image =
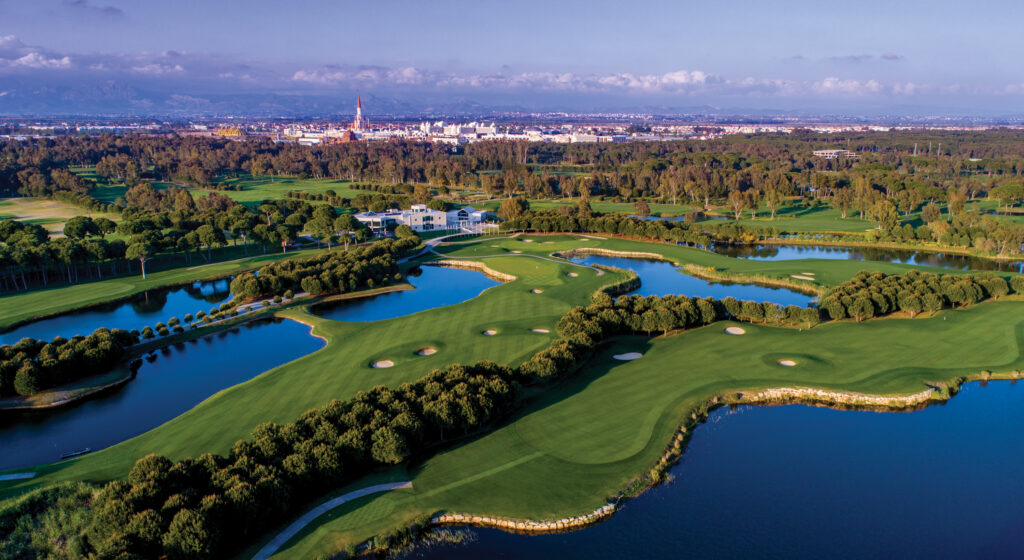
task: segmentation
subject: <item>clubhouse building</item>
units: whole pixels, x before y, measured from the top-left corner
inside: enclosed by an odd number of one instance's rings
[[[488,211],[476,210],[471,207],[456,209],[445,212],[429,208],[422,204],[415,204],[408,210],[393,210],[385,212],[364,212],[353,215],[356,219],[365,224],[378,236],[385,236],[400,225],[406,225],[417,232],[424,232],[440,230],[451,230],[474,229],[485,223]]]

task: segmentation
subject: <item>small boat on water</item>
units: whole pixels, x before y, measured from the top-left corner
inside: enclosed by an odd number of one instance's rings
[[[91,448],[86,448],[75,452],[67,453],[61,456],[61,459],[66,459],[80,456],[91,452]]]

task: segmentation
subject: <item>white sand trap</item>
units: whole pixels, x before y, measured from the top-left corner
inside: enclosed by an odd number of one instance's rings
[[[725,329],[725,333],[732,335],[743,335],[747,332],[742,328],[733,326]]]
[[[545,241],[542,243],[547,244],[552,244],[555,242],[551,241]]]
[[[815,276],[816,273],[810,272],[801,272],[802,275],[813,276]]]
[[[578,277],[578,273],[570,272],[571,273],[567,273],[568,278],[569,277],[574,277],[572,278]]]
[[[529,243],[531,243],[535,241],[532,239],[525,239],[522,241]]]
[[[532,288],[531,293],[535,294],[539,294],[543,292],[543,290],[539,289],[533,289]]]
[[[482,332],[482,334],[486,336],[493,336],[497,334],[497,330],[489,329]]]
[[[423,356],[427,356],[435,354],[438,351],[432,347],[425,347],[418,350],[416,354]]]
[[[518,254],[522,253],[522,251],[520,250],[512,250],[511,253]]]
[[[801,275],[791,275],[792,278],[797,279],[804,280],[813,281],[816,279],[814,278],[809,276]]]
[[[535,329],[531,329],[531,331],[535,333],[546,334],[550,332],[548,329],[536,328]]]
[[[796,365],[796,362],[792,360],[779,360],[778,363],[779,365],[787,367],[791,367]]]
[[[490,245],[490,247],[495,248],[497,248],[501,246],[499,245]]]
[[[642,354],[637,352],[632,352],[628,353],[620,354],[612,356],[614,359],[624,361],[629,361],[637,359],[642,357]]]
[[[381,360],[373,363],[372,366],[374,368],[389,368],[394,366],[394,362],[389,360]]]

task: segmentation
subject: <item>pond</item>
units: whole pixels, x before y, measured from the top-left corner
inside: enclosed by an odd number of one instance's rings
[[[407,279],[416,289],[381,294],[374,296],[334,302],[313,306],[311,310],[314,314],[330,319],[342,321],[375,321],[399,317],[430,309],[456,304],[476,297],[486,289],[501,284],[478,271],[460,269],[425,266],[410,273]]]
[[[618,268],[633,270],[640,277],[641,287],[632,294],[645,296],[684,295],[692,297],[711,297],[722,299],[730,296],[736,299],[787,305],[808,306],[815,297],[786,289],[766,287],[749,284],[715,283],[684,274],[676,267],[669,262],[620,257],[611,257],[600,255],[586,255],[572,260],[581,264],[610,266]]]
[[[947,404],[909,413],[839,411],[797,405],[716,410],[696,431],[680,463],[672,469],[673,481],[650,490],[626,504],[613,518],[577,532],[535,536],[515,535],[495,530],[471,529],[476,538],[466,546],[447,545],[424,549],[413,557],[432,559],[630,558],[660,560],[667,558],[985,558],[1020,557],[1023,549],[1018,526],[1024,495],[1020,464],[1024,464],[1024,386],[997,381],[985,386],[970,384]]]
[[[69,338],[79,334],[88,335],[100,327],[140,330],[146,326],[152,326],[159,322],[166,322],[172,317],[183,318],[185,314],[207,311],[231,298],[229,290],[231,278],[198,282],[182,286],[150,290],[134,296],[130,299],[94,307],[28,323],[0,335],[0,344],[13,344],[26,336],[40,340],[51,340],[57,336]]]
[[[895,249],[838,247],[829,246],[753,245],[732,245],[716,244],[711,248],[714,252],[731,257],[755,260],[774,261],[805,259],[828,259],[889,262],[909,264],[959,270],[988,270],[1024,273],[1024,261],[1000,261],[969,256]]]
[[[263,372],[322,348],[325,344],[323,340],[312,336],[308,326],[289,320],[270,319],[244,324],[232,329],[187,342],[175,344],[157,351],[155,360],[143,360],[133,380],[118,388],[70,406],[51,410],[8,412],[0,414],[0,470],[53,462],[65,455],[88,448],[95,451],[123,441],[147,431],[185,412],[214,393],[250,379]],[[243,347],[245,352],[231,351]]]

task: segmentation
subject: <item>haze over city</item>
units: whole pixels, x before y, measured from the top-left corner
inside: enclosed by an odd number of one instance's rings
[[[314,0],[288,5],[270,1],[145,3],[116,0],[46,0],[28,3],[0,0],[0,115],[306,115],[350,112],[352,95],[359,90],[378,110],[390,113],[520,111],[644,111],[658,113],[719,113],[871,116],[918,115],[1001,118],[1020,116],[1024,90],[1024,68],[1016,59],[1023,43],[1016,28],[1024,13],[1024,6],[1014,2],[857,2],[640,2],[580,1],[556,2],[341,2]]]

